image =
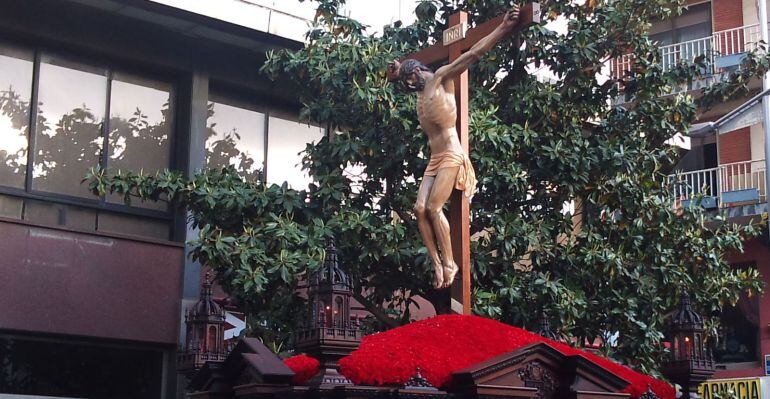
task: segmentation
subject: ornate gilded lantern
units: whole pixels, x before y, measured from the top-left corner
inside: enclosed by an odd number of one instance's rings
[[[185,315],[186,335],[185,345],[179,352],[177,358],[178,369],[183,373],[191,374],[198,370],[207,362],[221,362],[226,358],[228,351],[224,343],[225,315],[225,309],[214,301],[212,294],[212,283],[210,275],[207,271],[201,290],[200,299],[195,305],[188,309]]]
[[[321,372],[310,381],[310,385],[323,384],[350,384],[348,380],[338,372],[338,361],[358,347],[362,337],[358,319],[351,317],[351,301],[353,294],[353,288],[349,277],[339,266],[334,241],[330,240],[327,245],[325,259],[322,267],[310,276],[307,289],[309,310],[304,327],[295,333],[297,351],[306,353],[321,362]]]
[[[693,309],[689,294],[685,290],[680,294],[679,308],[670,320],[669,327],[670,353],[662,368],[663,374],[673,382],[679,384],[682,388],[682,398],[699,398],[698,386],[710,378],[715,371],[715,367],[712,355],[705,342],[705,331],[702,317]]]

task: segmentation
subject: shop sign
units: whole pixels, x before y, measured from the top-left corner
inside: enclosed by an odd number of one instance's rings
[[[763,395],[762,388],[762,383],[765,378],[743,378],[739,379],[730,379],[710,380],[700,385],[699,392],[702,399],[713,399],[718,397],[722,397],[729,392],[734,392],[737,399],[770,399],[767,395]],[[765,380],[765,385],[768,383]]]

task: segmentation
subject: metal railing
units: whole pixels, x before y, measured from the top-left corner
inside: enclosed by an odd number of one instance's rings
[[[723,199],[726,192],[733,192],[752,189],[756,189],[761,200],[765,198],[766,194],[765,185],[765,165],[764,160],[739,162],[721,165],[718,170],[720,174],[719,179],[722,185],[721,192]]]
[[[682,61],[693,61],[696,57],[703,56],[707,57],[709,62],[709,69],[705,74],[714,74],[719,72],[715,65],[716,57],[735,55],[755,50],[761,38],[761,33],[758,24],[754,24],[716,32],[706,37],[660,47],[661,60],[664,71],[668,71]],[[610,61],[610,74],[613,79],[622,79],[626,72],[630,71],[633,63],[632,55],[628,54]]]
[[[718,190],[721,186],[718,179],[719,175],[719,168],[709,168],[700,170],[680,173],[668,176],[670,180],[675,183],[674,188],[674,196],[680,201],[689,200],[700,194],[709,197],[718,197]]]
[[[674,68],[682,60],[691,61],[701,55],[709,57],[709,63],[713,65],[714,51],[714,39],[716,34],[711,36],[670,45],[660,47],[662,67],[664,71],[668,71]]]
[[[714,42],[714,49],[717,55],[726,56],[752,51],[757,49],[758,42],[762,39],[759,24],[755,24],[716,32],[711,35]]]
[[[623,79],[625,72],[630,71],[633,59],[632,54],[626,54],[610,61],[610,74],[613,79],[618,80]]]
[[[763,202],[767,201],[765,182],[766,174],[764,159],[722,164],[717,167],[669,175],[669,179],[673,184],[675,207],[681,206],[701,195],[703,196],[703,205],[707,208],[709,203],[716,207],[727,207],[739,204]]]

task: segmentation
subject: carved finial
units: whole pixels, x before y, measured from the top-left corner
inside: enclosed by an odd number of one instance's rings
[[[671,321],[672,327],[675,328],[692,328],[703,329],[703,319],[692,307],[692,302],[689,293],[684,289],[680,292],[679,303],[679,308]]]
[[[640,399],[660,399],[658,395],[653,391],[650,385],[647,386],[647,391],[638,398]]]
[[[416,367],[415,375],[408,380],[404,385],[403,388],[408,389],[433,390],[438,390],[434,386],[429,383],[422,375],[419,367]]]
[[[203,284],[201,286],[201,293],[200,298],[206,300],[211,300],[212,296],[212,287],[213,285],[210,271],[206,270],[205,277]]]
[[[546,311],[541,311],[540,319],[539,317],[538,321],[538,325],[536,333],[546,338],[556,341],[558,340],[558,336],[552,329]]]

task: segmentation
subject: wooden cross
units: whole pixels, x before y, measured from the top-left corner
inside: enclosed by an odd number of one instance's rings
[[[449,218],[453,255],[456,263],[461,269],[452,286],[448,306],[443,309],[436,309],[440,313],[454,313],[467,315],[471,313],[471,281],[469,203],[468,198],[460,191],[454,190],[451,197]],[[468,16],[466,12],[461,11],[449,16],[449,28],[443,32],[443,41],[407,56],[403,59],[415,59],[426,65],[431,65],[447,60],[451,63],[481,39],[488,35],[502,22],[504,14],[468,30],[467,28]],[[469,76],[467,70],[454,80],[457,114],[456,129],[464,151],[469,154],[468,124],[469,120]],[[520,9],[519,21],[515,31],[519,31],[533,24],[540,22],[540,7],[538,3],[529,3]]]

